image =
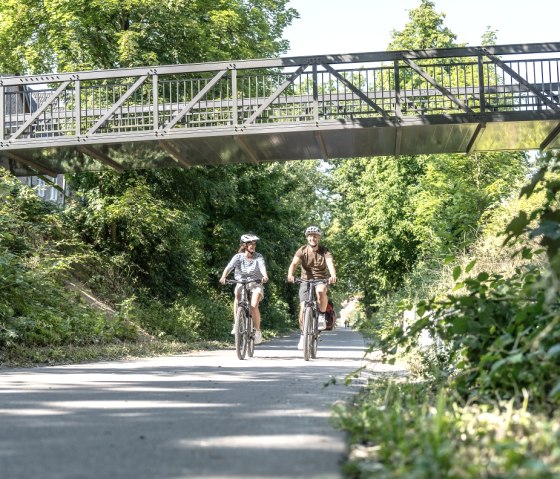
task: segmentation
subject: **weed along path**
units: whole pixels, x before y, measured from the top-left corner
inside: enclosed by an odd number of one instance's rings
[[[340,461],[345,457],[345,436],[330,424],[330,407],[334,402],[348,399],[357,392],[360,380],[349,386],[344,385],[345,376],[363,365],[364,341],[360,335],[340,326],[336,331],[324,333],[317,359],[305,362],[297,348],[297,335],[279,338],[256,347],[255,357],[239,362],[234,350],[211,351],[179,356],[26,369],[0,370],[0,478],[5,479],[94,479],[265,478],[340,478]]]

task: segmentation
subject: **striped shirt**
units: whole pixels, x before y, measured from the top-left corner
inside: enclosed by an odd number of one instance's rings
[[[227,276],[233,270],[235,270],[234,276],[236,280],[258,280],[263,278],[266,274],[266,268],[264,258],[261,253],[255,252],[252,258],[248,259],[244,253],[238,253],[234,255],[226,267]]]

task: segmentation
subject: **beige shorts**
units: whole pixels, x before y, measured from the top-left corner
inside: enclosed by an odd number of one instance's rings
[[[252,282],[247,285],[250,292],[254,294],[255,292],[260,293],[260,297],[259,301],[263,299],[264,297],[264,286],[260,283],[259,283]],[[240,284],[237,284],[234,293],[237,298],[237,294],[239,290],[244,285]]]

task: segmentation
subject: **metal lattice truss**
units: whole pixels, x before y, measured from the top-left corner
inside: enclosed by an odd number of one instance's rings
[[[270,161],[367,156],[560,148],[560,43],[550,43],[415,51],[403,51],[237,61],[16,77],[0,76],[0,164],[21,175],[33,170],[49,174],[109,167],[119,171],[135,168]]]

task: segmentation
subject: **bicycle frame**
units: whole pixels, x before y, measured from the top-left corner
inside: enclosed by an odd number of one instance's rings
[[[235,312],[235,323],[234,327],[235,335],[235,342],[237,355],[240,360],[243,360],[247,354],[252,358],[254,351],[255,329],[250,306],[251,293],[248,288],[248,283],[261,283],[261,280],[226,280],[226,284],[242,284],[240,298],[237,303],[237,308]]]
[[[316,284],[328,284],[328,280],[323,279],[317,280],[307,280],[296,278],[296,283],[302,283],[307,284],[307,298],[304,303],[303,310],[303,331],[304,345],[303,349],[304,355],[304,360],[308,361],[311,358],[315,359],[317,356],[317,350],[320,332],[318,329],[318,321],[319,309],[316,292]]]

